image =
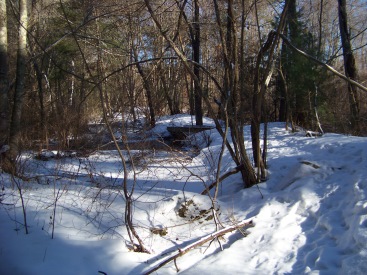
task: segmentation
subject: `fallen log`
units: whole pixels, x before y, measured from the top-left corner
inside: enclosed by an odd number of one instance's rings
[[[235,174],[241,171],[244,167],[244,165],[242,164],[238,166],[227,172],[221,176],[219,178],[218,183],[222,182],[225,179],[231,175]],[[201,192],[201,195],[205,195],[209,193],[210,190],[217,185],[217,181],[212,182],[209,186],[205,188],[205,190]]]
[[[204,237],[197,241],[181,249],[179,249],[177,253],[163,261],[153,268],[143,274],[147,275],[152,273],[159,269],[168,263],[172,261],[176,261],[177,258],[182,256],[187,253],[193,249],[202,245],[207,242],[219,237],[223,236],[225,234],[241,228],[245,227],[249,228],[254,226],[252,220],[245,220],[235,225],[224,228]],[[177,267],[176,263],[175,263],[177,271],[179,271]]]

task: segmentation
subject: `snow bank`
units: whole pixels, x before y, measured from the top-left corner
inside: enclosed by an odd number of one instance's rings
[[[24,235],[21,202],[13,180],[7,174],[0,174],[1,186],[0,225],[0,274],[98,274],[98,269],[110,274],[141,274],[184,246],[215,231],[211,199],[200,195],[205,183],[211,182],[216,170],[216,158],[222,141],[216,131],[210,131],[204,138],[210,140],[209,147],[202,145],[200,154],[192,160],[162,158],[156,163],[145,163],[140,172],[135,175],[129,170],[129,189],[136,175],[134,219],[138,231],[151,254],[134,253],[128,250],[128,238],[124,223],[124,200],[122,192],[123,173],[117,155],[112,151],[99,152],[89,158],[52,160],[46,162],[24,157],[24,170],[32,179],[28,182],[21,182],[26,205],[30,234]],[[238,232],[227,235],[220,241],[224,249],[220,251],[219,242],[213,242],[191,252],[176,261],[181,274],[367,274],[367,268],[367,159],[367,138],[330,134],[315,138],[287,132],[282,123],[269,124],[268,164],[269,168],[269,181],[244,190],[239,175],[233,175],[222,183],[215,208],[225,226],[247,219],[252,219],[255,224],[246,237]],[[162,117],[155,130],[160,135],[164,135],[166,127],[171,124],[188,124],[191,116]],[[160,269],[157,274],[176,274],[176,267],[171,263]],[[233,162],[225,151],[222,172],[233,167]],[[250,151],[249,130],[246,126],[246,148]],[[53,220],[55,226],[54,239],[51,238]]]

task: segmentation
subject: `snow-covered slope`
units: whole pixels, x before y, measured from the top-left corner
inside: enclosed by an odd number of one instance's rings
[[[269,143],[269,160],[270,180],[259,186],[265,198],[261,199],[257,189],[243,190],[236,194],[226,196],[221,199],[234,207],[234,211],[238,216],[242,212],[243,218],[254,217],[255,227],[250,229],[251,234],[237,241],[227,249],[198,263],[193,267],[187,270],[187,274],[208,274],[208,270],[212,270],[216,274],[219,269],[226,274],[304,274],[308,273],[319,274],[367,274],[367,202],[366,198],[367,182],[367,139],[333,134],[327,134],[320,138],[305,137],[301,134],[289,134],[278,124],[273,124],[270,131],[271,137]]]
[[[204,183],[211,183],[215,174],[215,160],[222,142],[214,130],[195,136],[197,145],[202,146],[200,154],[191,161],[180,156],[162,157],[162,153],[152,151],[150,158],[156,156],[159,161],[152,163],[145,159],[137,165],[134,217],[138,231],[151,254],[134,253],[127,249],[128,238],[124,225],[124,201],[121,190],[123,177],[122,166],[115,151],[104,151],[87,158],[64,158],[44,162],[24,156],[22,164],[26,175],[32,177],[31,181],[12,180],[7,174],[0,174],[1,187],[0,224],[0,274],[99,274],[99,270],[109,274],[142,274],[179,249],[215,231],[211,208],[212,204],[209,197],[198,195],[204,188]],[[289,133],[281,123],[269,124],[269,142],[268,149],[269,181],[244,190],[238,174],[225,179],[220,188],[218,202],[214,205],[224,226],[251,218],[256,226],[249,229],[246,238],[238,232],[225,235],[220,241],[223,246],[223,252],[216,241],[196,249],[176,261],[181,274],[367,274],[367,138],[330,134],[317,138],[305,137],[304,133]],[[14,187],[17,183],[22,185],[30,234],[25,235],[19,192]],[[176,268],[172,262],[157,270],[156,274],[176,274]],[[226,152],[223,159],[222,173],[234,166]],[[175,120],[166,117],[159,124],[159,134]],[[190,118],[179,117],[180,123]],[[246,140],[250,129],[245,128]],[[128,178],[134,178],[131,170]],[[51,238],[54,224],[54,239]],[[250,148],[249,140],[245,145]]]

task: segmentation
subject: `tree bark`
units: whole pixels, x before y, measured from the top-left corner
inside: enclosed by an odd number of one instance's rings
[[[253,108],[253,117],[251,123],[251,132],[253,156],[256,168],[258,166],[258,173],[257,180],[259,181],[266,177],[265,172],[265,165],[261,158],[260,135],[260,131],[261,115],[263,106],[262,102],[267,88],[267,81],[271,76],[271,70],[272,62],[271,57],[273,52],[275,48],[276,41],[274,32],[270,32],[267,40],[260,50],[257,58],[255,74],[254,79],[254,83]],[[260,64],[263,58],[263,55],[270,49],[270,55],[268,63],[262,80],[260,80]]]
[[[0,1],[0,149],[6,142],[8,130],[8,118],[9,114],[8,105],[9,107],[8,100],[8,94],[9,86],[8,71],[9,67],[8,62],[8,52],[7,29],[7,20],[6,1]]]
[[[233,157],[237,165],[242,168],[240,171],[245,188],[253,186],[257,181],[256,177],[246,151],[243,134],[243,122],[240,114],[238,101],[240,98],[238,94],[241,90],[239,86],[239,67],[238,52],[236,32],[234,8],[234,4],[232,0],[228,1],[227,6],[227,12],[226,17],[227,19],[225,31],[222,23],[219,2],[215,0],[214,3],[216,18],[220,36],[224,71],[223,88],[221,101],[223,108],[221,108],[222,116],[224,117],[228,117],[228,121],[233,145]]]
[[[137,45],[134,44],[134,41],[132,37],[131,40],[131,45],[132,49],[131,49],[135,64],[139,74],[141,77],[143,82],[143,86],[145,90],[148,103],[149,112],[150,118],[150,127],[154,127],[156,123],[155,112],[153,101],[152,93],[153,93],[151,84],[149,81],[148,77],[144,71],[139,61],[138,51],[137,49]],[[130,24],[130,28],[133,28],[131,26]],[[130,30],[133,31],[132,29]]]
[[[270,80],[273,68],[273,60],[274,52],[279,40],[279,34],[283,31],[288,8],[290,1],[286,1],[286,3],[282,12],[279,24],[276,32],[270,32],[267,40],[265,44],[260,49],[257,57],[254,81],[253,108],[253,115],[251,123],[251,132],[253,156],[256,168],[258,166],[258,175],[257,177],[258,181],[265,178],[266,176],[264,163],[261,157],[260,138],[260,127],[262,110],[263,106],[262,105],[264,96],[266,92],[268,84]],[[260,75],[260,65],[266,52],[269,52],[268,60],[262,77]]]
[[[38,96],[40,107],[40,111],[39,109],[40,114],[41,134],[40,136],[41,140],[47,144],[47,132],[46,119],[46,115],[44,103],[44,93],[42,79],[42,73],[36,60],[34,60],[33,65],[35,72],[37,80],[38,92]]]
[[[346,5],[346,0],[338,0],[338,6],[339,24],[343,54],[345,74],[347,77],[353,80],[357,80],[357,72],[354,55],[352,50],[351,43]],[[360,134],[359,111],[359,98],[357,88],[349,83],[348,88],[349,101],[351,116],[351,123],[352,129],[356,134]]]
[[[25,76],[26,72],[27,50],[27,29],[28,25],[27,0],[19,0],[19,17],[18,40],[17,58],[16,73],[16,79],[14,96],[14,100],[10,125],[9,144],[10,148],[6,155],[8,161],[10,161],[10,167],[7,167],[13,170],[8,172],[15,172],[15,164],[16,158],[19,153],[20,149],[19,148],[21,140],[21,123],[22,107],[24,99],[25,93]]]
[[[148,103],[150,118],[150,123],[151,127],[154,127],[156,123],[154,107],[152,95],[152,89],[149,80],[144,71],[141,65],[138,61],[138,56],[135,48],[134,51],[134,57],[136,62],[136,66],[139,73],[142,79],[144,88],[145,88]]]
[[[193,32],[192,41],[193,57],[193,61],[200,64],[200,38],[199,9],[198,0],[194,0],[194,17]],[[196,65],[194,65],[194,73],[198,80],[199,84],[198,86],[194,81],[194,99],[195,113],[196,125],[203,125],[202,99],[201,94],[201,87],[200,68]]]
[[[183,17],[185,19],[188,26],[190,36],[192,51],[192,60],[194,61],[193,72],[195,76],[191,81],[191,91],[189,96],[190,112],[191,115],[195,115],[196,125],[203,125],[202,97],[202,88],[200,71],[201,55],[201,49],[200,26],[200,10],[198,0],[194,0],[193,7],[193,23],[189,22],[184,10],[187,1],[185,1],[180,9]]]

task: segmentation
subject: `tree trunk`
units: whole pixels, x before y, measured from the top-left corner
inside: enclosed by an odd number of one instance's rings
[[[16,158],[19,153],[19,147],[21,139],[21,123],[22,107],[24,99],[25,94],[25,90],[24,86],[26,69],[27,49],[27,27],[28,23],[27,4],[27,0],[19,0],[19,19],[18,42],[17,58],[16,77],[15,89],[14,96],[14,100],[10,125],[10,132],[9,141],[10,149],[6,155],[13,173],[14,172]]]
[[[282,62],[286,57],[285,58],[286,54],[285,52],[286,50],[286,46],[284,41],[283,40],[282,44],[278,67],[278,73],[276,81],[276,87],[279,97],[279,110],[278,121],[284,122],[286,121],[287,123],[288,106],[289,100],[287,94],[287,85],[285,77],[283,73],[283,62]]]
[[[353,55],[349,30],[348,20],[346,6],[346,0],[338,0],[339,27],[340,29],[341,40],[343,52],[345,75],[349,78],[353,80],[357,80],[357,72],[354,55]],[[351,123],[352,129],[356,134],[360,134],[359,115],[359,100],[357,88],[353,85],[349,83],[348,85],[349,101],[351,116]]]
[[[238,101],[242,98],[237,94],[243,90],[239,84],[239,70],[238,51],[236,31],[235,21],[234,6],[233,1],[228,1],[227,12],[227,33],[226,37],[227,55],[225,66],[227,76],[228,85],[225,89],[229,94],[228,114],[230,123],[231,135],[239,162],[244,168],[240,170],[244,186],[247,188],[253,186],[257,180],[246,151],[243,128],[244,121],[241,120],[240,110],[237,109],[242,105],[238,105]]]
[[[34,62],[33,64],[36,75],[38,88],[38,96],[40,107],[40,115],[41,133],[41,137],[40,135],[41,140],[46,142],[47,135],[46,116],[45,108],[44,103],[44,93],[42,79],[42,73],[37,62],[35,61]]]
[[[281,15],[280,21],[276,32],[270,32],[267,40],[265,44],[261,47],[257,57],[254,79],[253,109],[253,115],[251,123],[251,131],[253,155],[255,166],[258,167],[258,180],[264,179],[266,177],[265,168],[261,155],[260,140],[260,128],[262,109],[263,99],[265,95],[267,88],[269,82],[272,74],[273,66],[273,58],[275,54],[275,48],[278,43],[280,33],[284,30],[285,19],[290,1],[286,1],[286,3]],[[265,53],[269,52],[268,53],[267,63],[263,71],[262,78],[260,75],[260,64],[262,61]]]
[[[156,122],[155,115],[153,100],[152,95],[152,89],[149,80],[144,71],[141,65],[138,61],[138,56],[136,51],[134,48],[134,55],[137,69],[142,79],[144,88],[145,88],[148,103],[150,118],[150,123],[151,127],[154,127]]]
[[[8,95],[9,86],[8,71],[8,52],[7,29],[7,22],[6,1],[0,1],[0,149],[6,142],[8,130]]]
[[[194,19],[193,30],[192,43],[193,55],[193,59],[196,63],[200,64],[200,34],[199,13],[199,9],[198,0],[194,0]],[[198,84],[194,82],[194,99],[195,113],[196,125],[203,125],[202,99],[201,94],[201,84],[197,85],[195,84]],[[194,65],[194,73],[199,82],[200,83],[201,83],[200,74],[200,68],[196,65]]]
[[[215,117],[214,112],[207,96],[203,96],[199,81],[194,73],[192,68],[189,64],[188,60],[184,54],[167,34],[163,29],[163,28],[154,12],[149,0],[144,0],[147,8],[152,18],[155,23],[161,34],[166,40],[178,56],[187,71],[194,80],[195,84],[200,87],[200,94],[208,109],[208,111],[213,118],[217,129],[222,138],[225,139],[225,134],[219,122]],[[226,146],[230,154],[237,166],[243,163],[244,171],[241,170],[242,175],[246,186],[250,186],[256,183],[256,177],[253,170],[250,162],[245,151],[242,160],[234,151],[231,145],[226,140]],[[222,95],[224,94],[224,90],[215,82]],[[219,10],[216,6],[217,20],[220,18]],[[222,44],[226,48],[225,43],[222,33],[220,38],[223,38]],[[214,1],[215,5],[218,6],[216,1]]]
[[[227,20],[226,25],[226,34],[221,21],[221,14],[218,1],[214,1],[217,24],[218,24],[221,41],[222,54],[223,58],[224,74],[222,97],[221,101],[223,108],[221,108],[222,115],[229,118],[228,119],[233,146],[233,157],[237,165],[242,168],[240,171],[244,183],[244,187],[250,187],[256,183],[257,179],[246,151],[243,133],[243,121],[241,121],[238,109],[239,91],[241,91],[241,86],[239,89],[239,67],[238,52],[236,32],[234,8],[234,4],[232,0],[229,0],[227,4],[227,12],[226,16]]]
[[[164,74],[160,73],[159,76],[161,82],[164,95],[165,99],[166,99],[169,110],[171,115],[180,114],[179,109],[177,109],[175,105],[173,96],[170,95],[170,90],[165,77]],[[158,68],[160,68],[161,67],[159,63]]]

